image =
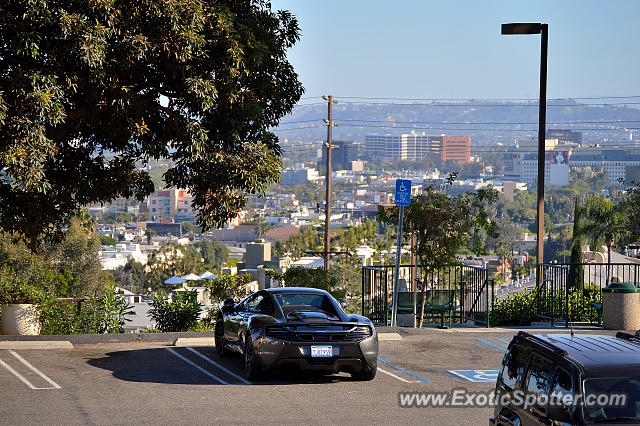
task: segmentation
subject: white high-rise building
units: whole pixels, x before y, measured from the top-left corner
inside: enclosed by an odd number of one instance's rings
[[[368,156],[373,159],[384,158],[408,160],[412,161],[421,160],[427,158],[432,151],[430,146],[429,137],[425,134],[377,135],[365,135],[365,151]]]

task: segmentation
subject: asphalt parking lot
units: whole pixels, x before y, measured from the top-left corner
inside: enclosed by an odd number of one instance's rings
[[[402,340],[380,341],[378,376],[371,382],[355,382],[346,374],[329,376],[279,375],[265,382],[250,383],[243,378],[241,358],[220,358],[211,346],[180,347],[165,343],[117,343],[77,345],[71,349],[38,350],[28,349],[0,349],[0,424],[141,424],[153,423],[194,424],[223,423],[246,424],[409,424],[486,424],[493,411],[489,408],[453,408],[399,407],[398,392],[433,392],[464,388],[471,391],[492,390],[505,348],[516,330],[470,330],[420,330],[419,334],[402,334]]]

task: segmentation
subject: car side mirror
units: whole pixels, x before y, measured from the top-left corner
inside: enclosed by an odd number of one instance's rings
[[[223,310],[227,311],[225,312],[230,312],[234,311],[235,307],[235,301],[233,298],[229,297],[225,299],[223,303]]]
[[[348,302],[345,298],[340,298],[339,300],[340,306],[343,308],[341,309],[346,309],[349,303]]]

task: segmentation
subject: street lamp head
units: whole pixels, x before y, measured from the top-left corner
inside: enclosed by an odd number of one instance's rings
[[[545,24],[539,23],[508,23],[506,24],[502,24],[502,28],[501,35],[526,34],[540,34]]]

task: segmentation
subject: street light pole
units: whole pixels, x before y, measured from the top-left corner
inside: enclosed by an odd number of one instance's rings
[[[536,23],[511,23],[507,24],[502,24],[502,35],[521,34],[541,34],[540,84],[539,105],[538,148],[538,160],[537,197],[537,236],[536,255],[537,259],[536,276],[536,286],[542,285],[542,273],[540,265],[544,262],[544,195],[545,173],[545,150],[546,128],[546,102],[547,80],[548,33],[548,24]]]

